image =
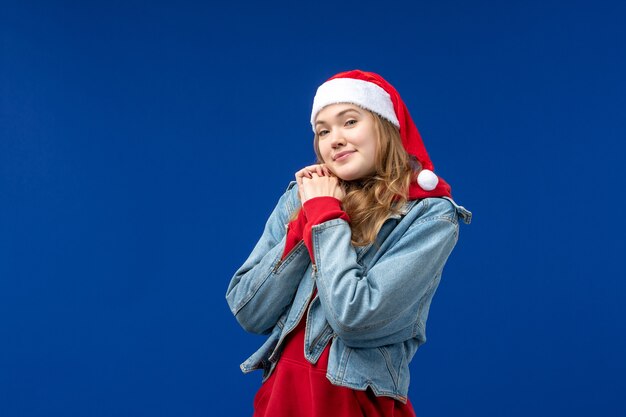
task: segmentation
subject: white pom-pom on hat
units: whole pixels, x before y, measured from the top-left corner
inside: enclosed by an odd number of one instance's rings
[[[426,191],[430,191],[435,189],[437,187],[439,180],[436,174],[432,171],[427,169],[422,169],[419,173],[417,177],[417,182],[420,187]]]

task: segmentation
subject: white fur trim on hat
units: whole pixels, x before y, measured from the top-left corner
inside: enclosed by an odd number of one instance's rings
[[[330,104],[347,103],[355,104],[376,113],[393,123],[396,127],[400,127],[399,122],[394,110],[390,96],[384,89],[377,85],[367,81],[349,78],[335,78],[324,83],[318,88],[313,102],[313,106],[311,116],[311,125],[315,131],[315,119],[319,111]]]
[[[439,180],[436,174],[432,170],[424,169],[419,172],[417,179],[417,182],[420,187],[426,191],[430,191],[436,188],[437,184],[438,184]]]

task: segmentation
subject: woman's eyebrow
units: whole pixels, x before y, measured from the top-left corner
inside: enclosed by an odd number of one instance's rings
[[[346,109],[338,113],[333,117],[336,119],[337,119],[344,115],[346,113],[351,111],[356,113],[359,114],[359,113],[356,109],[348,108],[350,109]],[[316,125],[321,124],[326,124],[326,122],[322,120],[319,120],[315,122]]]

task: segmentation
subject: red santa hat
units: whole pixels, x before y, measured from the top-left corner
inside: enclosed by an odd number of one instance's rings
[[[450,186],[441,178],[434,173],[434,167],[428,155],[419,132],[412,119],[407,108],[396,89],[376,73],[353,70],[336,74],[318,88],[313,103],[311,118],[311,124],[314,129],[315,119],[319,111],[328,105],[342,103],[351,103],[378,114],[389,121],[398,128],[405,150],[417,159],[421,167],[416,179],[416,183],[412,183],[409,192],[409,198],[417,198],[451,196]]]

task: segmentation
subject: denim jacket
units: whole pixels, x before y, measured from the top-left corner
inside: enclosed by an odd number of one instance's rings
[[[292,181],[267,221],[263,234],[246,261],[236,272],[227,290],[226,298],[231,310],[242,327],[249,332],[269,335],[264,344],[240,366],[244,373],[262,368],[264,381],[269,377],[280,357],[285,338],[297,325],[302,317],[306,315],[305,358],[312,363],[316,363],[327,344],[332,340],[326,376],[334,384],[359,390],[371,388],[376,395],[389,396],[406,403],[409,384],[409,364],[419,346],[426,341],[425,326],[432,297],[439,283],[443,267],[458,238],[458,218],[470,223],[472,214],[449,198],[429,198],[407,202],[399,215],[389,215],[373,243],[363,247],[352,246],[350,225],[342,219],[334,219],[312,227],[312,234],[315,262],[311,262],[306,246],[301,240],[281,261],[286,239],[286,226],[292,213],[300,206],[296,184]],[[315,286],[317,293],[309,304]]]

